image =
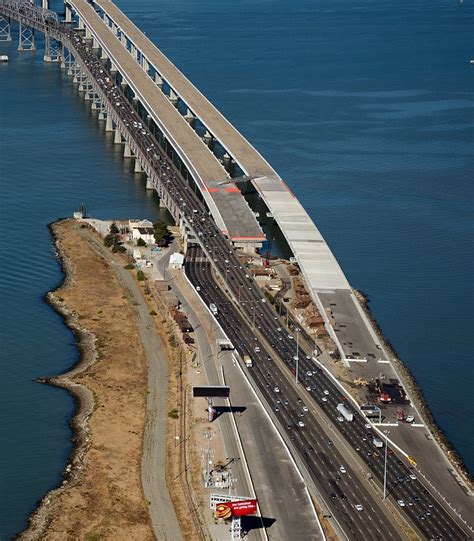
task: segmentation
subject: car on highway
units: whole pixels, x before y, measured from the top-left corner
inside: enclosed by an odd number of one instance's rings
[[[345,419],[341,416],[338,416],[337,419],[339,422],[343,422],[344,420]]]
[[[356,503],[355,508],[358,512],[362,512],[363,510],[363,506],[361,504],[357,504]]]
[[[275,393],[279,393],[280,391],[279,387],[274,387],[274,391]]]
[[[326,388],[323,392],[324,396],[325,394],[326,396],[330,394],[328,390]]]
[[[400,507],[405,507],[405,503],[403,499],[398,499],[397,502]]]
[[[259,346],[255,346],[254,350],[257,354],[258,353],[260,352],[260,348]]]
[[[346,468],[344,466],[340,466],[339,471],[344,474],[347,473]]]
[[[327,397],[324,396],[320,399],[324,402],[327,402],[328,401]]]
[[[307,371],[306,374],[309,378],[310,377],[314,374],[310,371]]]
[[[274,409],[275,412],[279,412],[280,410],[281,409],[277,406],[275,406]]]
[[[304,412],[308,412],[309,410],[310,409],[306,406],[302,406],[304,407],[302,408]]]
[[[311,392],[312,389],[311,386],[307,386],[306,389],[308,392]]]
[[[298,424],[298,425],[300,428],[304,428],[305,426],[304,422],[303,421],[299,421]]]
[[[410,479],[415,480],[417,479],[416,475],[412,473],[409,474]]]
[[[332,499],[337,499],[337,495],[335,493],[331,493],[331,495],[330,495]]]
[[[276,331],[277,330],[279,332],[283,331],[282,330],[282,328],[281,327],[277,327]]]
[[[372,427],[371,423],[367,423],[364,425],[366,429],[371,429]]]
[[[328,440],[327,443],[329,446],[333,445],[333,441],[332,440]]]
[[[288,339],[292,340],[294,338],[293,335],[289,334],[288,335]]]

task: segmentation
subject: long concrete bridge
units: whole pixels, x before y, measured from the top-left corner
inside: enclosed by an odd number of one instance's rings
[[[251,252],[261,247],[265,237],[254,213],[238,187],[243,180],[252,185],[282,233],[300,268],[312,297],[326,321],[326,326],[344,360],[353,357],[386,359],[371,326],[362,312],[343,272],[320,232],[301,204],[278,174],[260,154],[144,34],[110,0],[65,0],[65,22],[70,23],[102,60],[106,74],[121,86],[123,93],[136,110],[143,124],[152,134],[194,191],[198,194],[219,228],[237,249]],[[182,216],[182,210],[135,141],[134,136],[117,113],[116,109],[74,54],[74,47],[52,31],[50,26],[45,28],[45,60],[59,62],[70,74],[106,124],[106,130],[115,132],[115,143],[123,145],[125,156],[135,159],[135,169],[148,175],[147,187],[156,190],[162,203],[179,223]],[[0,22],[0,36],[10,37],[10,16],[20,9],[44,23],[57,21],[57,14],[47,10],[49,0],[42,0],[42,10],[26,0],[0,0],[4,15]],[[34,49],[34,28],[20,17],[19,50]],[[347,336],[346,325],[348,321],[359,321],[352,336]]]

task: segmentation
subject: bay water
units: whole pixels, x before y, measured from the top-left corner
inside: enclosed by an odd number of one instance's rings
[[[473,1],[417,0],[390,3],[372,0],[242,0],[238,2],[211,0],[118,0],[118,4],[275,167],[306,208],[329,243],[352,285],[368,294],[370,306],[384,332],[414,374],[437,421],[472,472],[474,468],[474,407],[470,394],[473,382],[472,358],[473,194],[474,72]],[[136,175],[59,66],[42,63],[42,52],[17,54],[14,44],[0,43],[0,54],[9,54],[10,62],[0,66],[0,220],[1,252],[0,297],[2,301],[0,407],[0,539],[8,539],[26,526],[27,518],[44,492],[58,485],[71,448],[69,422],[76,406],[67,392],[35,383],[34,378],[64,372],[78,360],[73,336],[43,300],[44,293],[58,284],[62,277],[46,224],[71,213],[83,202],[91,215],[101,218],[161,217],[155,196],[145,190],[143,177]]]

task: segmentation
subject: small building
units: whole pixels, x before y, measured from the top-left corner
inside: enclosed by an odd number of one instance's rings
[[[138,249],[134,249],[133,252],[133,259],[136,261],[142,259],[142,255],[140,250]]]
[[[153,224],[148,220],[129,220],[128,227],[131,232],[132,240],[136,240],[141,239],[148,244],[154,244],[155,242]]]
[[[171,254],[169,262],[169,267],[173,269],[181,269],[184,263],[184,255],[178,252],[174,252],[176,253]]]

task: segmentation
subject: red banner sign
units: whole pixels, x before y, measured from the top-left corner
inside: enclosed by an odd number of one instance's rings
[[[245,500],[222,503],[216,505],[215,517],[227,519],[233,517],[237,517],[254,514],[257,512],[257,499],[251,499],[249,500]]]

